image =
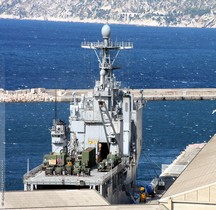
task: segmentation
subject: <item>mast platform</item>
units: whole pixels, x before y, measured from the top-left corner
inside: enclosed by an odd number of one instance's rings
[[[132,49],[133,47],[133,43],[131,42],[112,42],[110,41],[108,45],[105,45],[104,42],[99,42],[101,41],[95,42],[91,42],[85,41],[81,43],[81,47],[83,48],[90,49],[112,49],[119,50],[128,49]]]

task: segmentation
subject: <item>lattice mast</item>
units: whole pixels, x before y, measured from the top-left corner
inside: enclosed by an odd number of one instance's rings
[[[89,49],[93,49],[97,57],[99,63],[100,75],[100,89],[103,90],[107,87],[110,88],[115,88],[115,79],[113,74],[114,66],[113,66],[115,61],[118,56],[120,50],[127,49],[132,49],[133,47],[133,43],[129,42],[112,42],[110,39],[111,30],[109,25],[105,24],[102,28],[101,33],[103,38],[103,42],[82,42],[81,47],[84,48]],[[115,50],[117,51],[114,57],[112,59],[110,53],[111,50]]]

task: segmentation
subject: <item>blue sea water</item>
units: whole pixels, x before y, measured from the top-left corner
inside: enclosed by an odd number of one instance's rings
[[[11,90],[16,89],[40,87],[51,88],[92,88],[98,76],[98,64],[94,52],[82,49],[80,45],[83,40],[96,41],[101,39],[101,24],[64,23],[40,21],[0,20],[0,87]],[[168,28],[119,25],[111,25],[112,41],[132,41],[135,49],[126,51],[120,53],[116,65],[123,68],[116,71],[117,80],[122,81],[122,87],[141,88],[215,88],[216,76],[216,29]],[[161,163],[169,163],[190,143],[208,141],[216,131],[216,114],[211,114],[216,107],[216,101],[187,101],[169,102],[161,101],[159,102],[147,102],[143,112],[143,146],[139,166],[137,178],[138,183],[144,184],[160,173]],[[51,127],[54,116],[54,103],[15,103],[5,105],[5,122],[6,136],[5,145],[6,167],[6,190],[23,190],[22,177],[26,170],[27,159],[30,159],[30,169],[41,163],[43,155],[51,150],[49,128]],[[69,103],[57,103],[58,117],[67,121],[69,110]]]

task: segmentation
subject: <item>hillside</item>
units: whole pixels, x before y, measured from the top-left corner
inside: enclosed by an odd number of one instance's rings
[[[117,1],[111,0],[39,0],[35,1],[31,0],[0,0],[0,18],[34,19],[47,20],[69,21],[78,22],[105,22],[107,15],[109,18],[109,23],[119,23],[143,25],[156,26],[166,26],[189,27],[212,27],[216,28],[216,0],[119,0]]]

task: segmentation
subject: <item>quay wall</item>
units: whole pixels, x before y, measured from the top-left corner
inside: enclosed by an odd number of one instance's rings
[[[93,89],[55,89],[35,88],[32,89],[8,90],[0,89],[0,102],[3,103],[34,102],[70,102],[74,100],[75,97],[78,101],[82,94],[93,96]],[[194,89],[145,89],[141,90],[137,89],[131,89],[127,90],[134,94],[134,98],[137,99],[143,96],[143,99],[147,101],[168,100],[216,100],[216,88],[196,88]]]

